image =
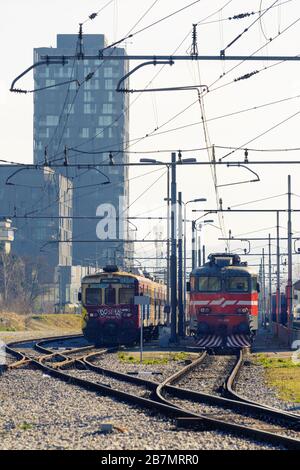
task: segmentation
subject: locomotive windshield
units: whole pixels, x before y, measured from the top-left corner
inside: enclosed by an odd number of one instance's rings
[[[102,303],[101,294],[101,289],[97,288],[87,288],[85,292],[85,304],[88,305],[98,305]]]
[[[194,283],[194,289],[192,290],[199,292],[217,292],[221,290],[221,278],[218,277],[203,276],[195,278]]]
[[[226,291],[231,292],[248,292],[249,290],[249,279],[246,277],[238,276],[234,276],[236,277],[230,277],[226,279]]]
[[[133,304],[134,302],[134,298],[135,292],[134,288],[130,288],[132,287],[128,288],[120,288],[119,291],[119,303],[122,304]]]

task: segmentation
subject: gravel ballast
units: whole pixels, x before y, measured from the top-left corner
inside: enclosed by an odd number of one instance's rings
[[[82,389],[74,385],[68,384],[48,376],[39,371],[25,368],[8,372],[0,377],[0,449],[7,449],[130,449],[161,450],[180,449],[185,450],[208,449],[265,449],[274,447],[219,432],[211,431],[193,432],[176,430],[172,421],[140,410],[140,409]],[[101,432],[100,424],[109,422],[115,424],[120,428],[107,435]]]

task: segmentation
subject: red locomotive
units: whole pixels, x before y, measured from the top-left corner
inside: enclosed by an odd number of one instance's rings
[[[159,326],[165,323],[166,286],[149,278],[118,270],[117,266],[107,266],[102,272],[86,276],[82,279],[80,299],[82,303],[82,325],[83,333],[88,340],[97,344],[128,344],[133,343],[139,339],[141,324],[143,317],[143,332],[145,339],[157,336]],[[135,305],[135,296],[144,296],[148,298],[149,305]]]
[[[258,299],[259,285],[257,281],[257,274],[247,267],[247,263],[241,261],[239,255],[226,253],[217,253],[209,255],[207,263],[193,270],[190,276],[190,331],[196,336],[198,345],[202,347],[241,347],[250,346],[254,335],[258,327]]]

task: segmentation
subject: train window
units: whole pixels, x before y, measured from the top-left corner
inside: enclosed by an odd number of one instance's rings
[[[217,277],[199,277],[198,279],[199,283],[198,284],[198,288],[199,292],[216,292],[221,290],[221,278]]]
[[[249,281],[247,277],[231,277],[226,279],[226,290],[230,292],[248,292],[249,290]]]
[[[110,286],[104,289],[105,293],[105,305],[115,305],[116,303],[116,289]]]
[[[85,304],[88,305],[99,305],[102,303],[101,300],[101,289],[97,288],[86,288],[85,293]]]
[[[133,304],[134,302],[134,288],[120,288],[119,291],[119,303],[122,304]]]

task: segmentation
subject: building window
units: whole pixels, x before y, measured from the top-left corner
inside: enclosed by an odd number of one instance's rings
[[[112,104],[110,103],[104,103],[103,106],[103,113],[106,114],[111,114],[112,112]]]
[[[98,120],[98,124],[101,126],[106,126],[111,124],[112,122],[112,117],[110,116],[100,116]]]
[[[45,86],[47,86],[45,87],[55,85],[56,81],[55,83],[55,80],[51,79],[47,79],[45,82]]]
[[[59,121],[59,117],[54,115],[47,115],[46,118],[46,125],[49,126],[53,126],[57,125]]]
[[[80,133],[80,137],[83,138],[88,138],[89,136],[89,128],[82,128]]]
[[[104,70],[104,77],[107,78],[112,78],[113,74],[112,76],[113,72],[111,67],[105,67]]]
[[[38,135],[39,138],[49,138],[49,128],[45,128],[39,132]]]
[[[39,73],[39,76],[42,77],[49,77],[49,67],[46,67],[46,69]]]
[[[84,101],[86,102],[90,102],[94,101],[92,95],[93,94],[89,91],[85,91],[84,94]]]
[[[76,82],[73,82],[69,84],[70,90],[76,90],[78,86]]]
[[[107,79],[109,80],[105,80],[105,89],[108,90],[112,90],[113,88],[113,80],[111,79]]]
[[[98,138],[104,138],[104,129],[102,128],[96,128],[96,133],[95,137]]]
[[[109,102],[113,102],[114,100],[114,93],[111,91],[109,91],[108,94],[108,100]]]
[[[92,79],[85,82],[85,89],[88,90],[99,90],[99,80],[97,79],[93,79],[92,77]]]
[[[94,104],[87,103],[85,104],[84,105],[84,114],[95,114],[96,112],[96,105]]]
[[[74,102],[72,105],[71,103],[67,105],[64,111],[65,114],[74,114]]]

